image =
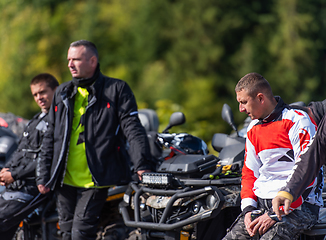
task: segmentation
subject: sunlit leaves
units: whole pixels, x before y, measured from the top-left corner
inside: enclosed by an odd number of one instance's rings
[[[234,87],[238,80],[248,72],[258,72],[269,80],[275,94],[280,95],[288,102],[319,100],[325,98],[324,88],[325,76],[325,45],[326,39],[325,0],[275,0],[271,1],[243,0],[218,1],[214,0],[189,0],[185,1],[163,0],[19,0],[0,0],[0,92],[0,112],[10,111],[29,119],[38,109],[30,95],[29,84],[32,77],[41,72],[50,72],[62,83],[71,79],[67,66],[66,54],[70,43],[75,40],[86,39],[95,42],[99,50],[101,71],[107,75],[125,80],[132,88],[140,107],[148,107],[156,109],[163,125],[167,122],[171,113],[176,110],[185,111],[187,124],[178,129],[196,134],[208,141],[215,132],[231,130],[221,119],[220,112],[224,101],[233,108],[236,122],[240,124],[246,116],[236,110],[238,106],[235,98]]]

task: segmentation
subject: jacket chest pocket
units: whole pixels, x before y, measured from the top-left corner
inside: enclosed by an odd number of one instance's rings
[[[87,126],[91,128],[96,134],[94,132],[94,135],[98,134],[102,134],[110,130],[110,131],[117,127],[119,123],[118,118],[116,113],[116,109],[115,104],[108,101],[101,101],[97,106],[93,106],[88,109],[86,113],[88,120]]]

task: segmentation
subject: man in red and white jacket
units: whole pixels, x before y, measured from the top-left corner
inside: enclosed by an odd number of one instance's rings
[[[306,112],[299,109],[293,109],[279,97],[274,97],[270,86],[267,80],[257,73],[249,73],[239,81],[235,89],[240,112],[246,112],[253,120],[247,130],[247,135],[245,159],[242,175],[241,206],[242,212],[224,239],[249,239],[255,235],[262,239],[297,239],[301,232],[313,226],[318,219],[319,209],[322,205],[321,191],[323,186],[322,175],[314,180],[297,200],[291,204],[291,213],[285,217],[279,222],[272,208],[272,200],[278,192],[284,186],[297,161],[313,137],[316,131],[316,125]],[[262,210],[262,215],[253,220],[251,216],[253,210]]]

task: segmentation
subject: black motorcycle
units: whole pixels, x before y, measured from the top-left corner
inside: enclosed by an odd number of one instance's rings
[[[11,113],[0,113],[0,169],[2,169],[5,165],[14,151],[17,149],[19,140],[19,136],[23,133],[24,128],[29,120],[24,119]]]
[[[7,127],[4,127],[0,125],[0,170],[4,167],[6,163],[10,158],[10,157],[12,154],[17,148],[19,139],[17,135],[13,133],[13,131]],[[5,188],[4,186],[0,186],[0,192],[2,192]]]
[[[0,126],[0,169],[2,169],[5,165],[6,163],[9,159],[12,153],[17,149],[18,145],[18,138],[9,128],[3,127]]]

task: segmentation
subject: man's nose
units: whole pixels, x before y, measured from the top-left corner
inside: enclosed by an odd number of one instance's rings
[[[244,112],[245,110],[244,106],[240,103],[239,106],[239,110],[240,112]]]
[[[37,97],[37,101],[38,100],[42,99],[42,94],[37,94],[36,99]]]
[[[71,67],[73,67],[73,62],[72,61],[68,61],[68,65],[69,69]]]

